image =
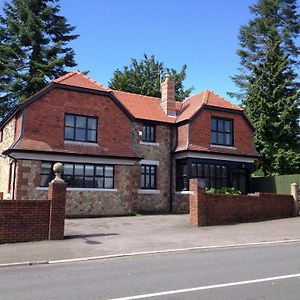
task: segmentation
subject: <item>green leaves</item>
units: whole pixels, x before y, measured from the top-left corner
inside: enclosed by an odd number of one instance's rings
[[[186,77],[186,73],[187,65],[183,66],[179,73],[175,69],[171,69],[164,67],[164,63],[156,60],[154,55],[148,57],[145,53],[143,57],[140,61],[134,58],[131,59],[131,65],[124,67],[123,71],[117,70],[113,72],[113,77],[109,83],[109,87],[113,89],[134,93],[156,97],[160,97],[160,90],[161,78],[165,76],[166,73],[169,73],[171,77],[175,82],[176,90],[176,99],[181,101],[188,97],[193,89],[194,88],[184,89],[183,82]]]
[[[4,4],[4,15],[0,17],[0,91],[0,119],[15,104],[28,97],[47,85],[48,82],[64,74],[65,67],[75,67],[74,52],[71,48],[67,47],[68,42],[77,38],[79,36],[71,33],[76,28],[69,25],[64,17],[59,15],[60,9],[59,5],[57,4],[58,0],[13,0]]]

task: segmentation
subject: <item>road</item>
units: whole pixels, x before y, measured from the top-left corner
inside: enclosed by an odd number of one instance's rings
[[[186,299],[231,299],[300,299],[300,243],[289,243],[289,244],[197,251],[153,255],[70,263],[16,267],[0,268],[0,300],[18,299],[31,300],[37,299],[50,300],[61,299],[67,300],[88,299]]]

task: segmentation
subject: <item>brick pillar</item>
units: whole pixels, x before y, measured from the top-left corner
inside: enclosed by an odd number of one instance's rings
[[[50,210],[49,227],[49,231],[48,240],[60,240],[64,238],[65,211],[66,197],[66,184],[60,177],[62,170],[62,164],[56,163],[53,168],[57,177],[49,183],[48,196],[48,200],[50,200]]]
[[[190,208],[189,206],[190,224],[193,226],[199,227],[200,226],[206,226],[207,224],[206,217],[205,192],[204,190],[199,188],[199,179],[190,179],[190,189],[192,192],[189,196],[189,202]]]

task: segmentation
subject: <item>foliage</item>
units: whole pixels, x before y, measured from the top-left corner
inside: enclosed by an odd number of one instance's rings
[[[258,0],[257,4],[251,7],[251,12],[255,15],[254,19],[250,20],[249,25],[242,27],[240,33],[240,44],[242,49],[237,52],[241,59],[241,74],[234,77],[235,83],[243,90],[242,101],[246,108],[246,112],[252,121],[256,129],[255,134],[256,146],[261,155],[261,160],[258,167],[265,175],[288,174],[296,172],[300,167],[299,138],[299,84],[296,80],[297,76],[295,69],[300,48],[295,45],[294,40],[299,34],[300,27],[299,16],[296,12],[296,5],[294,0]]]
[[[75,27],[69,25],[65,17],[59,15],[60,7],[56,0],[13,0],[4,3],[3,11],[4,15],[0,17],[0,87],[1,91],[0,98],[0,119],[15,104],[31,95],[46,86],[49,81],[66,73],[63,68],[75,66],[74,55],[74,51],[69,47],[67,47],[67,43],[77,38],[78,35],[71,34]]]
[[[212,188],[206,188],[206,193],[213,194],[218,194],[235,195],[241,195],[241,191],[238,190],[232,187],[222,187],[218,189]]]
[[[160,89],[161,79],[163,77],[169,72],[171,78],[175,81],[176,91],[176,100],[181,101],[188,97],[193,89],[193,88],[184,89],[183,82],[186,77],[186,72],[187,66],[183,65],[179,73],[174,69],[170,69],[165,67],[163,62],[159,62],[154,55],[148,57],[145,53],[143,57],[139,62],[136,58],[131,58],[131,65],[124,67],[123,71],[117,70],[113,72],[113,77],[109,83],[109,87],[113,89],[134,93],[156,97],[160,97],[161,93]]]

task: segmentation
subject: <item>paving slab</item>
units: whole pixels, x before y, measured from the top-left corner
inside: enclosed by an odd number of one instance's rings
[[[65,239],[61,241],[42,241],[0,245],[0,264],[24,262],[49,261],[76,258],[148,251],[156,251],[183,248],[210,246],[222,246],[239,244],[292,240],[300,239],[300,217],[261,222],[245,223],[232,225],[203,227],[196,228],[189,225],[189,215],[153,215],[151,216],[117,217],[107,218],[66,219]]]

